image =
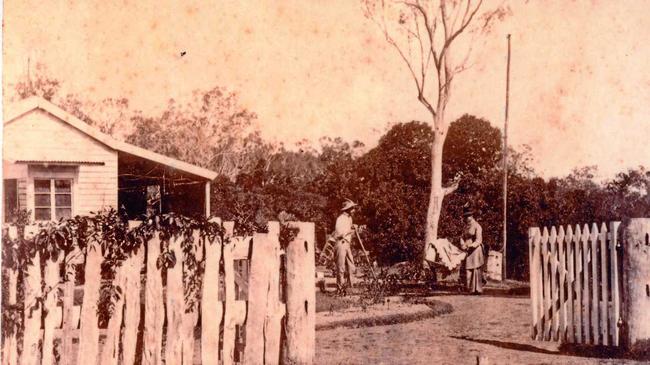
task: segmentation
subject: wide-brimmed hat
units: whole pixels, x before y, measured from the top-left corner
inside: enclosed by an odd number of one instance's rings
[[[467,217],[472,216],[474,215],[474,211],[469,205],[465,205],[464,207],[463,205],[463,217]]]
[[[346,199],[343,204],[341,211],[346,211],[353,208],[359,206],[351,200],[350,199]]]

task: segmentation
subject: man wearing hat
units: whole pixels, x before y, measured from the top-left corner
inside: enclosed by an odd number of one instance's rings
[[[352,273],[355,269],[354,261],[351,249],[351,243],[355,226],[352,220],[352,215],[357,206],[357,204],[347,198],[342,207],[341,212],[336,221],[333,235],[336,240],[335,253],[337,276],[337,292],[343,295],[347,294],[347,287],[352,285]]]
[[[461,248],[467,252],[467,255],[465,263],[466,283],[468,291],[472,294],[480,294],[483,290],[483,266],[485,262],[482,238],[482,229],[478,222],[474,219],[474,212],[467,204],[463,208],[463,215],[465,223],[461,239]]]

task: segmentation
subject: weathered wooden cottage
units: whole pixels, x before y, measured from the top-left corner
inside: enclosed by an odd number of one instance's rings
[[[32,97],[9,106],[5,111],[3,147],[3,178],[4,220],[16,209],[24,209],[30,211],[34,221],[56,220],[77,215],[84,215],[111,207],[125,209],[130,218],[134,219],[150,210],[166,213],[173,212],[190,215],[197,214],[210,215],[210,182],[217,176],[215,172],[119,141],[105,134],[42,98]]]

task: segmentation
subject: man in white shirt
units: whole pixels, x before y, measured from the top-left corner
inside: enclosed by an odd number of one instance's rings
[[[351,250],[351,243],[355,227],[352,220],[352,215],[357,206],[353,201],[346,199],[341,210],[341,214],[337,218],[333,235],[336,240],[335,253],[337,276],[337,293],[343,295],[347,294],[347,287],[352,285],[352,274],[355,270],[355,265]]]

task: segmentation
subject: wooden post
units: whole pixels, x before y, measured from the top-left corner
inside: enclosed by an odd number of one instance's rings
[[[81,311],[79,345],[79,350],[77,364],[93,364],[98,362],[98,349],[99,333],[97,313],[97,309],[100,292],[101,276],[101,264],[103,259],[99,242],[88,242],[84,278],[84,293]]]
[[[183,364],[192,364],[194,353],[195,340],[194,337],[194,330],[197,324],[199,316],[199,310],[198,295],[196,296],[197,302],[188,303],[188,298],[185,299],[183,303],[183,309],[181,314],[182,348]],[[199,254],[203,248],[200,242],[200,234],[198,230],[193,230],[192,234],[194,255],[197,260],[200,260],[202,254]],[[200,293],[192,293],[189,295],[194,296]],[[182,271],[186,271],[185,266]],[[183,256],[183,260],[185,261],[185,256]]]
[[[220,326],[223,316],[223,304],[220,300],[219,295],[220,265],[223,244],[221,238],[217,237],[214,242],[204,242],[205,268],[202,290],[201,307],[201,316],[202,320],[201,329],[201,356],[202,364],[207,365],[217,365],[219,362],[219,350]],[[218,218],[217,223],[222,222]]]
[[[620,342],[620,329],[619,325],[620,313],[620,303],[619,280],[618,245],[619,245],[618,236],[620,222],[610,222],[609,238],[610,266],[611,283],[612,287],[611,292],[612,299],[610,329],[612,336],[612,345],[618,346]]]
[[[44,281],[45,293],[44,306],[45,312],[42,351],[42,359],[41,363],[48,365],[53,364],[54,356],[53,350],[54,348],[54,331],[57,326],[57,318],[55,315],[58,309],[57,304],[59,296],[58,286],[60,279],[60,265],[63,260],[64,255],[61,251],[58,256],[50,259],[46,261],[44,271]]]
[[[259,334],[264,334],[264,326],[267,315],[268,297],[270,288],[269,283],[270,268],[273,260],[274,248],[268,234],[255,233],[252,240],[253,248],[251,256],[248,296],[249,307],[246,322],[246,342],[244,358],[244,363],[249,364],[264,364],[264,356],[265,336]]]
[[[575,343],[574,322],[574,299],[575,277],[575,247],[573,243],[573,232],[572,227],[568,224],[565,236],[567,262],[567,303],[567,342],[571,343]]]
[[[567,305],[565,295],[565,288],[567,287],[566,262],[565,233],[564,229],[561,225],[558,230],[557,243],[559,262],[559,303],[559,339],[562,343],[566,342],[567,316],[567,311],[566,309]]]
[[[280,262],[281,258],[279,236],[280,226],[279,222],[269,222],[268,226],[269,230],[268,235],[273,251],[271,255],[272,260],[269,260],[269,286],[267,306],[267,316],[264,327],[265,339],[266,338],[264,359],[266,364],[279,364],[280,360],[281,330],[281,323],[286,311],[285,304],[280,302]]]
[[[508,130],[509,102],[510,76],[511,39],[511,35],[507,34],[507,41],[508,46],[507,55],[506,86],[506,95],[505,110],[504,127],[503,150],[503,174],[504,172],[503,181],[503,225],[502,229],[503,249],[503,254],[502,277],[505,281],[507,277],[507,180],[508,170],[507,166],[508,146],[508,142],[507,138]]]
[[[17,339],[16,332],[19,326],[16,323],[12,332],[8,337],[4,338],[4,342],[2,356],[2,365],[18,365]],[[6,302],[12,311],[16,311],[17,299],[17,289],[18,281],[17,283],[18,274],[17,270],[9,269],[5,272],[7,272],[8,297]],[[9,244],[7,241],[2,244]],[[5,327],[8,324],[4,323]],[[17,322],[18,319],[14,317]]]
[[[593,222],[591,229],[590,236],[589,236],[591,256],[591,276],[592,292],[591,315],[591,324],[593,344],[598,345],[599,343],[599,335],[600,331],[599,324],[600,324],[599,317],[599,313],[600,309],[599,304],[599,286],[600,282],[599,278],[598,261],[598,240],[599,234],[597,225]]]
[[[550,244],[550,262],[551,294],[551,306],[550,310],[551,315],[549,319],[551,322],[551,334],[550,338],[554,340],[558,340],[559,324],[559,306],[555,303],[559,303],[558,269],[558,242],[557,231],[554,225],[551,227]]]
[[[11,329],[11,334],[4,338],[2,354],[2,365],[18,365],[18,353],[17,332],[20,325],[19,323],[14,323],[14,328]],[[9,268],[6,270],[1,271],[7,275],[7,294],[6,303],[14,315],[14,321],[19,322],[17,317],[18,309],[17,304],[18,282],[18,269]],[[12,225],[8,229],[9,237],[11,241],[2,242],[3,245],[7,245],[11,244],[18,245],[18,232],[17,227]],[[2,323],[2,326],[7,326],[7,323]]]
[[[176,261],[175,266],[167,268],[167,299],[166,303],[167,323],[166,339],[165,354],[166,364],[176,364],[183,365],[182,350],[182,345],[183,339],[181,338],[182,312],[184,308],[183,273],[181,242],[183,238],[180,236],[170,238],[169,250],[175,253]]]
[[[147,243],[147,252],[146,263],[147,271],[145,289],[145,317],[143,349],[143,365],[157,365],[162,363],[162,349],[163,327],[165,316],[162,277],[161,271],[157,266],[157,260],[161,251],[159,235],[155,232],[152,239]]]
[[[210,217],[211,213],[211,201],[210,203],[211,195],[211,183],[212,182],[208,181],[205,184],[205,215],[206,217]]]
[[[225,304],[224,302],[223,339],[223,355],[222,359],[223,365],[229,365],[234,363],[235,319],[235,277],[233,263],[233,252],[236,242],[241,238],[232,236],[234,229],[234,222],[227,222],[223,224],[226,231],[226,235],[230,241],[223,246],[224,282],[225,290],[224,294]]]
[[[292,222],[292,224],[300,229],[297,236],[286,248],[286,305],[287,309],[286,320],[286,364],[313,364],[315,345],[315,262],[314,246],[315,236],[314,223],[298,222]]]
[[[83,299],[79,322],[79,343],[77,361],[80,364],[97,362],[99,333],[97,314],[98,303],[100,295],[101,275],[101,264],[103,260],[101,249],[99,242],[89,242],[86,251],[86,261],[84,267],[84,276]]]
[[[530,274],[530,300],[532,305],[533,323],[532,330],[531,332],[533,340],[537,340],[541,332],[539,316],[540,317],[539,309],[540,297],[540,292],[539,279],[541,274],[539,262],[540,258],[539,253],[539,245],[540,239],[539,228],[536,227],[528,229],[528,249],[530,261],[529,260]]]
[[[142,285],[141,276],[145,247],[138,247],[137,251],[132,252],[131,256],[127,258],[123,264],[126,277],[123,289],[124,301],[124,329],[122,342],[123,354],[123,364],[135,364],[137,343],[141,312],[141,291]]]
[[[39,346],[41,323],[42,309],[42,305],[39,301],[42,295],[41,280],[41,268],[40,255],[37,251],[34,258],[32,258],[32,262],[26,267],[26,276],[24,280],[24,322],[23,343],[21,364],[28,365],[34,365],[39,364],[40,358],[40,351]]]
[[[63,330],[62,343],[61,364],[73,364],[76,358],[73,354],[73,341],[72,343],[73,332],[79,327],[79,318],[75,318],[74,297],[77,264],[83,263],[84,256],[82,251],[76,248],[66,256],[65,261],[66,278],[65,276],[63,303],[63,322],[62,326]]]
[[[543,319],[543,340],[550,340],[551,326],[551,320],[550,316],[552,303],[551,300],[551,276],[549,260],[550,260],[549,245],[549,233],[547,227],[544,226],[541,243],[541,247],[543,259],[543,288],[544,286],[543,295],[543,309],[541,318]]]
[[[602,286],[600,310],[601,308],[600,325],[602,333],[603,345],[608,346],[610,345],[609,336],[609,326],[608,321],[609,317],[608,314],[609,298],[608,273],[607,269],[609,262],[607,259],[608,255],[607,240],[607,227],[605,223],[602,223],[600,231],[599,242],[600,240],[601,266],[601,284]]]
[[[583,259],[583,310],[582,314],[583,318],[583,331],[585,344],[590,344],[591,342],[590,308],[590,288],[589,267],[590,261],[589,232],[589,227],[585,224],[583,227],[581,240]]]
[[[126,282],[128,279],[128,270],[123,264],[122,266],[117,267],[113,284],[118,287],[119,287],[122,293],[117,299],[115,303],[114,310],[108,322],[106,333],[106,339],[101,354],[100,365],[118,365],[120,357],[120,341],[124,310],[124,305],[125,299],[124,290]]]
[[[626,297],[624,303],[624,318],[626,331],[625,346],[633,353],[647,353],[650,347],[650,264],[650,218],[636,218],[631,220],[624,226],[623,255],[622,269],[623,273],[623,291]]]
[[[573,237],[573,244],[575,248],[575,275],[574,288],[576,293],[574,314],[576,343],[583,343],[582,328],[583,328],[582,323],[583,314],[582,307],[582,278],[583,262],[582,258],[584,254],[581,242],[582,232],[580,226],[576,225],[575,231]]]

